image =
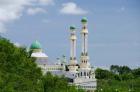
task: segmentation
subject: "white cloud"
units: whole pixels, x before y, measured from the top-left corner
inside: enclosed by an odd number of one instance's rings
[[[66,3],[62,4],[62,9],[60,11],[61,13],[66,14],[79,15],[87,14],[88,12],[79,7],[74,3],[72,2],[68,2],[70,3]]]
[[[45,13],[47,11],[45,9],[41,8],[29,8],[27,11],[28,14],[30,15],[34,15],[38,13]]]
[[[21,13],[22,9],[23,11],[24,6],[29,4],[31,0],[0,0],[0,22],[6,22],[10,20],[14,20],[20,17]]]
[[[5,32],[6,31],[5,24],[6,23],[10,21],[12,21],[17,19],[23,14],[21,13],[24,8],[24,6],[29,5],[32,0],[0,0],[0,32]]]
[[[47,5],[54,5],[54,0],[39,0],[40,4]]]
[[[6,30],[5,24],[9,22],[13,21],[20,18],[22,16],[23,10],[27,11],[25,10],[30,6],[31,8],[33,5],[37,5],[41,6],[41,4],[44,4],[42,3],[49,5],[53,3],[53,0],[0,0],[0,33],[5,32]],[[32,8],[32,10],[28,10],[31,11],[33,15],[34,14],[38,12],[44,12],[44,10],[37,8],[38,9],[34,9],[34,12]],[[26,7],[27,5],[28,7]]]

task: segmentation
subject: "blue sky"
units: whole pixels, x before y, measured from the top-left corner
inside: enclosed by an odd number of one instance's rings
[[[69,38],[69,26],[74,24],[77,28],[77,37],[78,35],[77,44],[77,57],[80,58],[81,48],[81,39],[80,35],[81,25],[80,21],[82,17],[88,17],[89,41],[89,49],[90,61],[94,67],[108,67],[113,64],[123,65],[127,65],[131,67],[136,67],[140,66],[140,0],[13,0],[11,3],[11,0],[0,0],[0,34],[5,37],[11,40],[12,42],[29,47],[31,43],[37,40],[41,43],[44,50],[49,57],[50,61],[54,61],[57,57],[61,57],[63,54],[67,56],[67,59],[69,59],[69,52],[70,47]]]

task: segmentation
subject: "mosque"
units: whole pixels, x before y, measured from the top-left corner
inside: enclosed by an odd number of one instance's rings
[[[59,75],[59,76],[63,75],[69,79],[69,84],[74,84],[78,88],[86,90],[88,92],[94,92],[95,89],[97,84],[95,76],[95,72],[93,68],[90,63],[88,52],[88,34],[87,23],[87,19],[85,18],[84,17],[81,21],[82,25],[81,36],[82,42],[81,47],[82,45],[82,49],[79,63],[77,63],[76,52],[76,42],[77,38],[75,28],[74,26],[70,26],[70,46],[70,58],[68,63],[64,55],[62,60],[58,59],[58,62],[55,64],[49,64],[48,56],[44,53],[41,47],[41,44],[37,41],[31,44],[30,49],[31,53],[31,57],[35,57],[36,59],[37,66],[41,68],[43,73],[50,72],[55,75]]]

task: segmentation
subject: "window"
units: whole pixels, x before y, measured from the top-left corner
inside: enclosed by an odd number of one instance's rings
[[[86,72],[84,72],[84,76],[86,76]]]

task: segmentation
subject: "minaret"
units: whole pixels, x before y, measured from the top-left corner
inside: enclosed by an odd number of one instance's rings
[[[77,40],[75,28],[74,26],[70,26],[70,32],[71,30],[70,39],[70,46],[71,44],[70,51],[70,61],[68,69],[69,67],[69,71],[76,71],[78,67],[77,65],[76,67],[77,62],[76,57],[76,38]]]
[[[80,57],[81,61],[80,68],[89,68],[90,66],[89,62],[88,49],[88,34],[87,23],[87,19],[85,18],[84,17],[81,21],[82,25],[82,29],[81,33],[82,39],[82,46],[81,59]]]

